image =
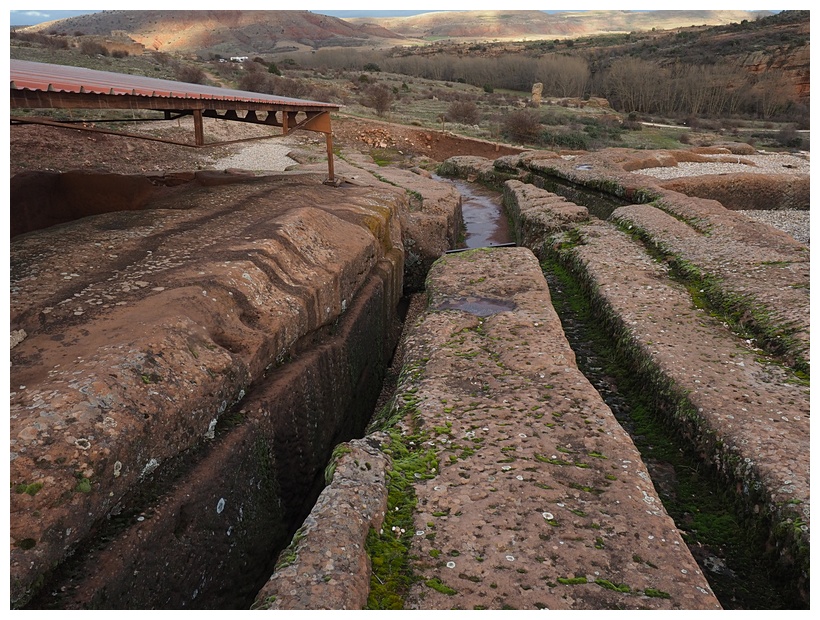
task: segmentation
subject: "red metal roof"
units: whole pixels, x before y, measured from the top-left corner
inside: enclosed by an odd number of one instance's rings
[[[338,109],[339,105],[196,84],[67,66],[12,59],[10,63],[10,75],[11,89],[23,90],[112,95],[127,95],[151,97],[167,97],[185,99],[240,101],[289,106],[305,106]]]

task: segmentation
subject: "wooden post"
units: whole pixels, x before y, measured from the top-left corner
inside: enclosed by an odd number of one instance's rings
[[[193,112],[195,135],[195,144],[198,146],[203,146],[205,143],[204,138],[203,115],[202,110],[196,109]]]
[[[333,146],[332,139],[332,135],[329,131],[324,135],[326,135],[326,139],[328,159],[328,183],[333,184],[335,183],[334,172]]]

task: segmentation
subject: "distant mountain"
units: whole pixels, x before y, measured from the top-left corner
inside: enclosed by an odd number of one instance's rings
[[[773,11],[707,11],[666,10],[654,11],[561,11],[552,13],[530,10],[458,11],[434,12],[402,17],[370,18],[351,18],[346,21],[358,24],[368,23],[380,26],[409,38],[435,39],[440,38],[500,39],[577,37],[603,33],[664,30],[697,25],[722,25],[756,19],[762,16],[771,15]]]
[[[49,22],[30,27],[25,30],[68,35],[126,36],[149,49],[168,52],[232,55],[252,55],[272,52],[278,48],[293,46],[299,47],[348,46],[371,44],[382,39],[397,40],[400,36],[374,24],[355,24],[338,18],[305,11],[222,11],[208,10],[186,11],[106,11]]]
[[[771,11],[564,11],[551,13],[530,10],[494,11],[441,11],[401,17],[376,17],[343,19],[305,11],[247,11],[243,10],[149,11],[124,10],[99,12],[30,26],[25,30],[74,36],[81,35],[128,38],[150,50],[197,54],[203,57],[266,54],[293,49],[313,49],[332,46],[361,46],[384,47],[446,38],[480,40],[546,39],[579,37],[602,33],[664,30],[695,25],[719,25],[754,20]]]

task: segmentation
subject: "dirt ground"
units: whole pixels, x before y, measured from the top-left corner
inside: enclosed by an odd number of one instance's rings
[[[240,151],[247,142],[197,148],[89,131],[68,129],[39,125],[13,125],[10,130],[10,176],[23,171],[38,170],[44,171],[99,170],[122,174],[132,174],[185,171],[210,168],[213,161]],[[334,147],[365,151],[376,149],[398,151],[411,159],[419,156],[441,162],[454,155],[478,155],[493,158],[521,150],[501,145],[462,138],[451,134],[370,120],[339,117],[332,120]],[[118,131],[193,143],[192,119],[137,124],[129,123]],[[270,135],[277,136],[270,128],[241,123],[205,119],[206,142],[217,142]],[[320,134],[298,131],[284,139],[296,145],[314,145],[318,152],[325,153],[324,139]]]

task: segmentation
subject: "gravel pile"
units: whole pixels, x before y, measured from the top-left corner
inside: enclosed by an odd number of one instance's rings
[[[680,162],[676,167],[664,167],[641,169],[640,174],[666,180],[690,176],[737,173],[796,174],[810,174],[810,162],[808,154],[804,156],[781,153],[760,153],[756,155],[737,156],[739,161],[751,162],[754,164],[726,162],[726,155],[717,155],[713,157],[724,161],[706,162]],[[769,211],[759,210],[742,210],[738,212],[752,219],[766,223],[787,233],[800,242],[809,245],[810,235],[810,211],[790,210]]]
[[[810,245],[810,212],[803,210],[738,210],[737,213],[740,213],[752,219],[766,223],[790,235],[796,240],[806,245]]]
[[[286,143],[280,138],[244,144],[237,153],[211,162],[209,165],[216,169],[225,169],[232,168],[251,171],[283,171],[289,166],[296,164],[296,161],[286,155],[295,147],[290,143]]]
[[[641,174],[665,180],[689,176],[697,176],[713,174],[742,173],[791,174],[810,174],[810,162],[807,154],[806,157],[783,153],[760,153],[756,155],[737,156],[738,161],[734,163],[726,160],[728,155],[718,155],[710,156],[717,160],[713,162],[681,162],[673,167],[646,168],[639,171]],[[753,166],[742,162],[752,162]]]

